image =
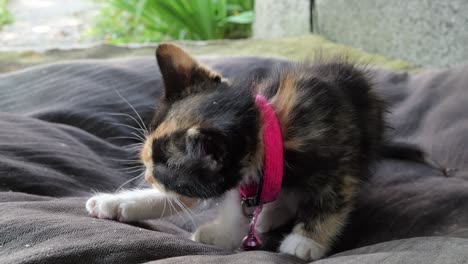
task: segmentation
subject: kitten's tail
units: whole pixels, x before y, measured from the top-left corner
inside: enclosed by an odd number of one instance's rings
[[[380,152],[380,156],[384,158],[390,159],[403,160],[415,162],[426,165],[437,170],[441,171],[445,177],[449,177],[457,169],[450,168],[446,168],[442,166],[437,162],[429,157],[420,147],[409,143],[393,142],[389,142],[382,145]]]

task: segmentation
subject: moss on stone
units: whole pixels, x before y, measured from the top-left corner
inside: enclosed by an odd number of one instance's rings
[[[299,60],[312,59],[319,54],[323,57],[345,56],[358,63],[391,69],[409,71],[418,69],[417,67],[405,61],[391,59],[380,55],[368,53],[343,45],[337,44],[315,35],[306,35],[306,36],[272,39],[267,40],[259,39],[233,40],[212,41],[200,42],[177,42],[182,46],[191,52],[196,55],[225,56],[239,56],[246,55],[278,57],[294,60]],[[100,45],[77,49],[62,50],[56,49],[43,52],[32,52],[10,51],[0,52],[0,72],[12,71],[34,65],[53,62],[79,59],[116,58],[140,56],[154,56],[154,51],[156,44],[143,46],[122,46]]]

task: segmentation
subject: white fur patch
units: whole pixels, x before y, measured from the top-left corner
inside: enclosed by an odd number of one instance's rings
[[[283,253],[295,256],[303,260],[307,261],[311,261],[319,259],[323,257],[326,253],[326,249],[322,246],[313,240],[298,234],[292,233],[287,236],[283,241],[279,249],[280,252]]]
[[[150,219],[162,217],[170,214],[174,209],[169,210],[169,206],[165,200],[169,197],[167,195],[155,189],[146,189],[142,190],[123,191],[119,193],[111,194],[101,193],[90,198],[86,203],[86,208],[90,215],[103,219],[115,219],[123,222]]]
[[[220,211],[217,219],[198,228],[191,237],[192,240],[206,244],[214,245],[225,249],[232,250],[240,247],[243,238],[248,232],[249,219],[242,214],[239,195],[237,189],[227,192],[223,201],[223,202],[220,206]]]
[[[190,136],[195,136],[199,135],[200,131],[197,128],[193,127],[187,130],[187,135]]]

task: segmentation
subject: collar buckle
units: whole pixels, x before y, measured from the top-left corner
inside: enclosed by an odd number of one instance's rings
[[[254,214],[255,210],[255,207],[259,205],[259,202],[258,195],[257,195],[253,197],[242,198],[241,201],[242,211],[245,217],[252,218]]]

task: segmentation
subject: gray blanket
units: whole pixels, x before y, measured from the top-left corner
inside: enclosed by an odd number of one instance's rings
[[[170,218],[132,223],[122,223],[88,217],[84,207],[85,200],[95,191],[114,191],[125,182],[139,175],[134,144],[138,142],[134,111],[118,94],[130,103],[148,124],[161,92],[161,78],[154,61],[150,59],[131,59],[107,61],[81,61],[37,67],[18,72],[0,75],[0,263],[283,263],[302,263],[295,258],[268,251],[232,252],[190,241],[187,236],[194,227],[194,223],[186,217],[176,215]],[[315,263],[468,263],[468,127],[468,66],[447,70],[436,70],[415,74],[398,73],[374,69],[375,84],[390,105],[388,118],[393,129],[387,133],[396,140],[418,144],[442,165],[459,169],[452,177],[445,177],[438,171],[417,163],[387,160],[378,163],[370,181],[361,192],[355,210],[343,235],[328,257]],[[280,61],[255,58],[213,59],[205,61],[229,78],[262,78]],[[213,217],[216,209],[210,208],[194,212],[195,224],[199,224]],[[142,179],[138,177],[124,186],[130,188],[139,186]]]

